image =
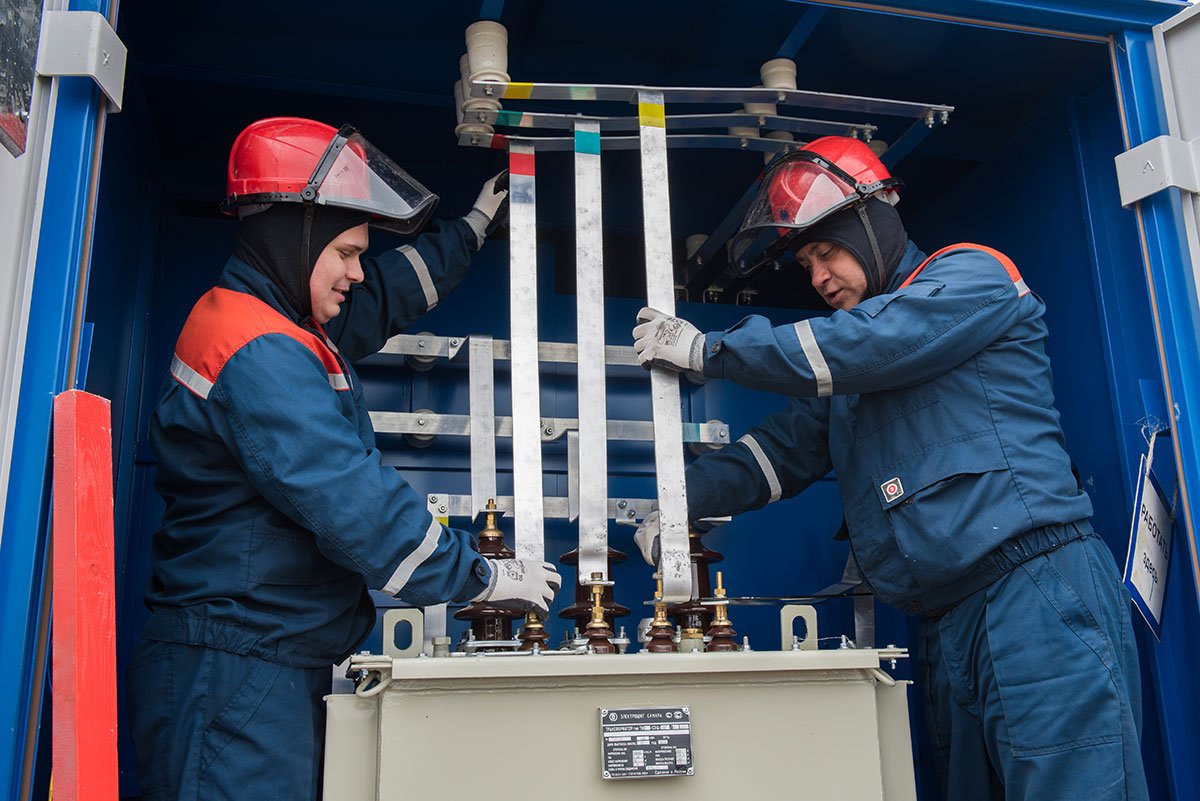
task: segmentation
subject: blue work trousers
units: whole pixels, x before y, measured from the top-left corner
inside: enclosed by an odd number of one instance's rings
[[[331,669],[292,668],[251,657],[198,646],[143,640],[127,670],[132,728],[144,801],[215,801],[227,799],[263,801],[315,801],[319,796],[324,734],[324,695],[330,691]]]
[[[1098,537],[1088,536],[1026,561],[987,587],[966,598],[940,618],[923,621],[917,647],[933,753],[944,795],[950,801],[1144,801],[1148,796],[1139,743],[1141,719],[1140,675],[1130,616],[1129,595],[1120,580],[1111,552]]]

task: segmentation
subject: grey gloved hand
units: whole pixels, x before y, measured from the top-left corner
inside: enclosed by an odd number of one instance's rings
[[[634,540],[644,559],[650,566],[656,568],[660,554],[659,528],[659,514],[657,510],[649,513],[636,530]]]
[[[704,336],[697,328],[685,320],[671,316],[650,307],[644,307],[638,314],[639,325],[633,328],[634,348],[639,362],[644,368],[661,367],[676,371],[703,372]]]
[[[544,614],[548,612],[550,603],[561,584],[561,577],[550,563],[526,559],[486,559],[492,572],[487,589],[471,600],[482,602],[488,602],[499,607],[524,610],[535,609]]]
[[[509,171],[505,170],[485,182],[473,207],[464,218],[476,235],[480,246],[508,217],[508,187]]]

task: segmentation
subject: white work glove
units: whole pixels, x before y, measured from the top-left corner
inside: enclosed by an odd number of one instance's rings
[[[464,218],[476,235],[480,247],[488,236],[507,220],[508,212],[508,185],[509,175],[508,170],[504,170],[484,183],[479,195],[472,209]]]
[[[660,549],[659,536],[660,532],[659,521],[659,513],[657,510],[649,513],[637,529],[634,536],[634,540],[644,559],[652,567],[657,568],[658,557],[660,556]]]
[[[645,307],[640,310],[637,318],[640,324],[633,328],[634,348],[639,362],[644,368],[661,367],[676,371],[690,371],[702,375],[703,362],[704,336],[697,328],[685,320],[671,316],[652,308]]]
[[[544,614],[548,613],[550,603],[561,584],[561,577],[550,563],[526,559],[485,559],[492,570],[488,588],[471,600],[479,602],[487,602],[502,608],[526,610],[533,608]]]

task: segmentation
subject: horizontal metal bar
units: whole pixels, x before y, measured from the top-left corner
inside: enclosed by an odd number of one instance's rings
[[[651,499],[633,498],[611,498],[607,500],[608,518],[624,522],[629,522],[644,519],[646,515],[657,508],[657,502]],[[427,498],[430,509],[438,516],[467,517],[471,515],[471,495],[431,493]],[[569,511],[568,497],[544,497],[543,517],[550,519],[568,519]],[[513,496],[500,496],[495,499],[497,510],[511,517],[513,506]]]
[[[786,140],[713,134],[673,134],[666,137],[667,147],[677,149],[714,149],[743,150],[772,153],[789,153],[802,147],[806,142]],[[544,137],[522,136],[520,140],[532,143],[537,152],[572,152],[574,148],[574,137]],[[459,145],[489,149],[496,149],[498,140],[511,141],[519,138],[493,134],[464,132],[459,135]],[[640,137],[636,135],[616,135],[600,137],[601,150],[640,150]]]
[[[370,411],[370,418],[376,433],[463,436],[471,436],[471,415],[413,412]],[[654,441],[652,421],[608,419],[607,424],[607,440],[612,441]],[[729,443],[729,427],[721,421],[715,420],[702,423],[683,423],[683,441],[719,445]],[[542,417],[541,422],[541,441],[553,441],[559,439],[568,431],[578,430],[578,420],[574,418]],[[512,418],[497,416],[495,420],[496,436],[512,438]]]
[[[632,85],[583,85],[486,81],[472,81],[469,90],[472,97],[492,97],[513,100],[551,100],[636,102],[640,92],[649,91],[661,92],[665,104],[686,103],[774,103],[826,110],[908,117],[925,117],[930,111],[951,113],[955,107],[941,104],[911,102],[795,89],[707,87],[652,87]]]
[[[749,126],[820,135],[873,135],[878,127],[867,123],[852,123],[772,115],[761,115],[742,112],[716,114],[665,115],[666,130],[687,130],[720,127]],[[636,132],[640,126],[637,116],[607,117],[589,117],[584,115],[485,109],[467,111],[464,120],[506,128],[572,130],[577,122],[585,119],[599,122],[601,133]]]
[[[388,340],[379,353],[432,357],[454,358],[467,341],[468,337],[445,337],[428,334],[406,335],[396,335]]]
[[[401,335],[389,339],[379,353],[401,355],[454,357],[470,337],[448,337],[429,335]],[[549,363],[577,363],[577,347],[576,343],[552,342],[539,342],[538,347],[538,361]],[[637,366],[638,362],[632,346],[610,346],[605,347],[605,363],[610,365]],[[497,360],[511,360],[511,346],[509,340],[493,339],[493,358]]]

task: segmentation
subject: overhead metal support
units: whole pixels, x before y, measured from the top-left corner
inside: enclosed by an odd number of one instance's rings
[[[825,15],[827,9],[817,6],[809,6],[795,25],[776,53],[776,58],[792,58],[798,53]]]
[[[664,103],[696,103],[719,104],[769,103],[850,113],[875,114],[923,119],[930,113],[952,112],[954,107],[942,104],[920,103],[795,89],[708,87],[651,87],[632,85],[585,85],[489,81],[471,81],[470,96],[514,100],[545,100],[635,102],[649,93],[661,95]]]
[[[604,294],[600,126],[596,120],[578,120],[574,132],[575,158],[577,347],[578,365],[577,376],[578,396],[579,559],[577,575],[581,583],[598,578],[608,581],[608,517],[605,506],[608,488],[606,379],[604,313]]]
[[[878,126],[866,123],[853,123],[805,118],[753,114],[742,111],[733,113],[668,115],[664,118],[667,131],[747,126],[817,135],[872,135]],[[502,127],[529,129],[573,130],[581,119],[580,115],[497,109],[476,109],[468,112],[464,120]],[[600,132],[607,134],[621,132],[637,133],[639,126],[638,117],[621,116],[589,118],[598,124]]]
[[[539,368],[538,361],[538,322],[535,170],[534,145],[528,141],[511,139],[509,153],[510,189],[510,314],[511,340],[511,392],[513,435],[513,480],[515,503],[515,551],[518,558],[541,560],[545,557],[544,538]]]
[[[743,137],[719,134],[673,134],[666,138],[666,146],[672,149],[708,149],[743,150],[770,153],[787,153],[800,148],[804,142],[753,137]],[[507,146],[508,137],[499,133],[476,133],[464,132],[459,135],[459,145],[489,149],[502,149]],[[538,150],[542,152],[570,152],[574,150],[574,137],[538,137],[531,141],[536,141]],[[605,136],[600,139],[601,150],[640,150],[640,138],[636,136]]]
[[[655,459],[659,506],[660,558],[659,571],[663,584],[663,601],[680,604],[693,596],[692,574],[689,556],[687,500],[683,458],[679,376],[675,372],[656,367],[650,370],[652,409],[655,439]],[[638,96],[641,148],[642,193],[645,242],[647,305],[667,314],[674,315],[675,307],[664,101],[663,92],[642,90]]]
[[[42,19],[35,72],[44,77],[82,76],[92,78],[108,99],[112,110],[121,111],[127,56],[127,49],[104,16],[94,11],[44,11]]]

